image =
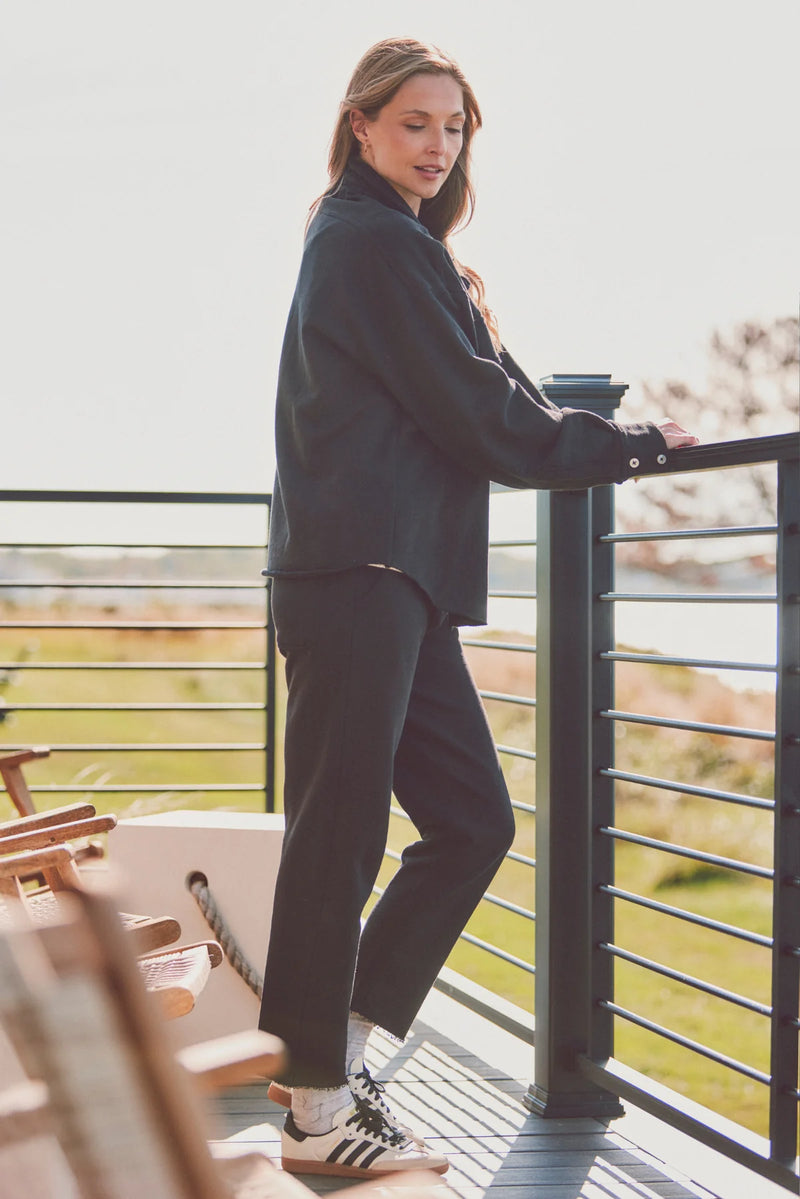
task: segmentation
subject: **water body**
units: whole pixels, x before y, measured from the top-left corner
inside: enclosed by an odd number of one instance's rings
[[[776,661],[777,619],[775,605],[766,603],[667,603],[649,602],[619,602],[614,606],[617,646],[641,651],[696,659],[756,663],[774,666]],[[489,629],[536,635],[536,604],[531,600],[492,598],[489,603]],[[725,684],[735,689],[774,690],[775,673],[746,670],[713,671]]]

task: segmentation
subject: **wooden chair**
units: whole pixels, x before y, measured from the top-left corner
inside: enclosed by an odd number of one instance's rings
[[[20,816],[30,816],[37,812],[28,786],[22,771],[22,766],[29,761],[45,758],[50,755],[50,748],[41,746],[0,757],[0,774],[10,799],[16,808]]]
[[[283,1045],[275,1038],[255,1032],[183,1053],[183,1067],[174,1056],[142,982],[115,909],[107,896],[82,892],[54,925],[0,932],[0,1020],[27,1077],[24,1084],[0,1099],[0,1139],[40,1134],[49,1129],[63,1153],[81,1199],[246,1199],[311,1199],[311,1192],[297,1179],[276,1169],[266,1156],[227,1143],[223,1157],[213,1157],[207,1142],[208,1126],[195,1079],[210,1085],[216,1077],[226,1085],[255,1075],[272,1076],[284,1063]],[[396,1184],[406,1199],[428,1199],[443,1187],[436,1175],[419,1174],[354,1188],[363,1199],[390,1196]]]
[[[49,757],[50,747],[39,746],[0,757],[0,774],[9,798],[21,818],[36,817],[41,820],[43,816],[38,813],[21,767],[28,762]],[[43,814],[49,823],[71,823],[76,820],[96,816],[96,811],[93,805],[86,803],[79,803],[60,807]],[[104,857],[104,848],[101,842],[87,840],[76,849],[77,860],[95,859]],[[88,833],[79,835],[92,835]]]
[[[18,813],[20,819],[0,822],[0,838],[11,840],[6,852],[13,852],[17,849],[34,848],[68,838],[53,833],[48,840],[47,829],[65,829],[68,825],[72,830],[69,839],[76,840],[108,831],[116,825],[116,817],[98,817],[94,805],[84,802],[74,803],[41,813],[37,812],[22,767],[27,762],[48,757],[51,751],[46,747],[33,747],[27,750],[0,757],[0,773],[8,796]],[[102,857],[103,848],[98,842],[87,842],[76,848],[76,857],[80,860],[90,857]],[[36,832],[41,832],[42,840],[16,845],[12,838]]]
[[[93,805],[85,802],[68,805],[44,812],[36,812],[22,768],[25,763],[50,756],[49,747],[35,747],[25,751],[0,757],[0,772],[8,794],[20,815],[19,819],[0,822],[0,855],[51,847],[59,844],[79,842],[86,838],[111,831],[118,823],[114,815],[98,816]],[[170,916],[153,916],[125,913],[122,922],[134,938],[137,953],[144,954],[177,942],[181,934],[180,923]],[[39,877],[40,889],[27,891],[27,899],[32,916],[43,916],[52,905],[52,890],[60,888],[58,877],[50,878],[32,868],[31,877]],[[84,841],[72,847],[73,859],[79,864],[102,856],[102,847]],[[84,880],[89,882],[91,875],[85,871]]]
[[[48,1116],[48,1092],[45,1084],[28,1077],[3,1030],[3,1023],[0,1017],[0,1143],[0,1199],[78,1199],[77,1189],[64,1156],[52,1133]]]
[[[45,848],[0,856],[0,925],[13,924],[14,912],[23,913],[33,924],[42,925],[58,916],[60,898],[66,891],[85,890],[82,876],[77,869],[71,849],[66,845],[53,845]],[[190,1013],[208,980],[211,970],[223,961],[222,949],[216,941],[206,941],[138,955],[139,971],[148,991],[158,997],[164,1017],[172,1019]],[[45,894],[35,891],[32,900],[19,881],[34,871],[43,873],[52,886]],[[132,918],[120,916],[121,927],[131,929],[125,922]],[[133,937],[133,948],[138,953],[138,945]]]

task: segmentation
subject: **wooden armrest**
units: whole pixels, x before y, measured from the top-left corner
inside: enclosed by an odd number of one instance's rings
[[[181,935],[181,925],[172,917],[162,916],[156,917],[122,912],[121,919],[124,927],[133,939],[135,951],[139,956],[155,951],[178,941]]]
[[[43,812],[6,821],[0,822],[0,842],[8,835],[15,835],[42,828],[58,825],[65,825],[76,821],[88,819],[96,815],[96,809],[94,805],[86,802],[80,802]]]
[[[284,1044],[279,1038],[258,1030],[246,1030],[241,1032],[193,1045],[180,1050],[177,1055],[178,1061],[194,1078],[202,1090],[209,1091],[242,1084],[254,1077],[271,1078],[286,1066],[286,1052]]]
[[[13,1144],[42,1134],[50,1130],[50,1106],[47,1086],[42,1082],[32,1080],[19,1083],[0,1092],[0,1146]]]
[[[51,750],[47,747],[39,746],[0,757],[0,773],[21,765],[29,761],[49,757]]]
[[[67,824],[53,825],[14,835],[4,836],[0,842],[0,853],[14,853],[26,850],[42,848],[63,843],[70,840],[109,831],[117,825],[117,819],[114,815],[97,816]]]
[[[66,867],[75,859],[72,851],[66,844],[47,848],[24,851],[0,857],[0,878],[11,878],[23,876],[39,871],[53,868],[58,869]]]
[[[148,991],[155,995],[161,1007],[162,1014],[169,1020],[186,1014],[192,1010],[210,975],[211,966],[206,944],[188,946],[178,945],[168,952],[141,956],[137,962],[140,975]]]
[[[206,948],[210,961],[210,967],[214,968],[221,964],[225,954],[217,941],[210,940],[195,943],[175,945],[156,952],[150,952],[138,955],[140,959],[155,960],[172,956],[178,951],[186,951],[202,947]]]

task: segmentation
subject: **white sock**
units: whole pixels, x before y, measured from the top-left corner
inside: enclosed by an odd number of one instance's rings
[[[347,1045],[346,1060],[348,1073],[359,1073],[363,1068],[365,1051],[368,1039],[375,1025],[370,1021],[356,1013],[351,1011],[349,1015],[347,1035]]]
[[[296,1087],[292,1088],[292,1100],[291,1109],[294,1122],[303,1132],[313,1135],[325,1134],[333,1129],[333,1121],[336,1114],[354,1100],[348,1086],[337,1088],[316,1088]]]

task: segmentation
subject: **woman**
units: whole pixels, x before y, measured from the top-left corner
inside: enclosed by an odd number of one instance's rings
[[[666,465],[668,450],[697,440],[672,423],[620,425],[586,412],[558,410],[544,398],[502,347],[477,274],[454,261],[446,239],[471,213],[470,144],[481,119],[475,96],[457,65],[435,48],[405,39],[380,42],[359,62],[340,110],[329,161],[330,186],[313,210],[281,357],[276,420],[277,469],[269,552],[273,612],[288,679],[285,794],[286,833],[277,883],[260,1024],[290,1046],[290,1069],[270,1093],[292,1107],[281,1140],[286,1170],[366,1176],[417,1165],[444,1172],[448,1162],[396,1121],[362,1063],[366,1038],[375,1025],[403,1039],[429,987],[514,839],[511,806],[481,704],[461,654],[457,625],[486,623],[489,484],[493,480],[516,487],[573,488],[613,482]],[[383,858],[392,790],[420,834],[361,930],[359,921]]]

